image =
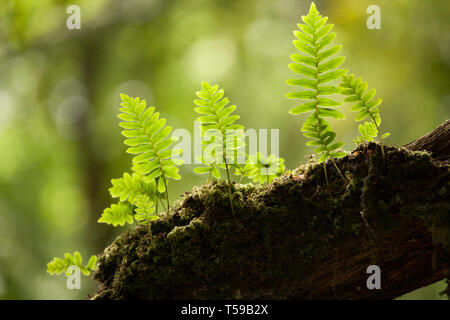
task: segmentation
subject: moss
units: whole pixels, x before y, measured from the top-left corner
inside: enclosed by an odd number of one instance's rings
[[[152,224],[152,237],[144,227],[122,233],[99,257],[99,269],[94,277],[103,284],[94,299],[226,299],[239,297],[243,299],[286,298],[296,287],[298,279],[317,261],[329,255],[336,241],[368,232],[360,212],[379,230],[388,230],[393,227],[394,215],[413,215],[423,218],[437,242],[449,245],[450,223],[448,203],[448,166],[435,164],[429,154],[390,147],[386,147],[387,161],[383,166],[379,144],[360,145],[352,154],[337,161],[340,168],[351,177],[354,188],[343,182],[331,163],[326,163],[331,188],[326,188],[322,166],[313,161],[275,180],[270,185],[235,184],[233,193],[234,215],[230,209],[228,186],[222,181],[195,188],[174,205],[168,217]]]

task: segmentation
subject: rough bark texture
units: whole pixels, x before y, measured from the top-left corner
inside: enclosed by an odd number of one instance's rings
[[[450,185],[449,156],[450,120],[431,133],[409,144],[404,148],[386,147],[386,163],[382,161],[380,145],[373,143],[360,146],[349,155],[336,161],[338,165],[353,181],[342,181],[332,163],[326,163],[330,187],[326,187],[321,164],[309,163],[277,179],[267,186],[235,185],[233,194],[234,214],[230,211],[227,185],[223,181],[197,187],[174,205],[169,218],[162,219],[152,225],[152,237],[144,227],[123,233],[100,255],[99,268],[95,277],[102,284],[92,299],[360,299],[390,299],[450,276]],[[368,266],[374,264],[381,268],[381,290],[368,290],[366,284]]]

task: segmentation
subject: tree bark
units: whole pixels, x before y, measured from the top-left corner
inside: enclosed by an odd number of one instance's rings
[[[234,214],[230,211],[226,184],[219,182],[196,188],[173,206],[170,217],[152,224],[152,236],[142,227],[121,234],[100,256],[99,269],[94,277],[102,283],[99,290],[92,299],[354,299],[391,299],[450,276],[450,211],[449,196],[450,120],[423,137],[408,144],[404,148],[386,147],[386,163],[382,159],[380,145],[373,143],[360,146],[349,155],[335,162],[351,181],[343,181],[331,163],[326,163],[330,186],[326,187],[321,164],[309,163],[275,180],[268,186],[234,185],[233,202],[235,210]],[[378,265],[381,271],[381,289],[368,289],[366,282],[369,276],[366,269],[371,265]]]

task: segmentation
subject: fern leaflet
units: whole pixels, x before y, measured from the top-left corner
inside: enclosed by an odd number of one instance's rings
[[[113,225],[115,227],[119,225],[122,226],[126,224],[126,223],[131,224],[134,222],[133,217],[133,206],[127,201],[122,201],[116,204],[112,204],[109,208],[104,209],[102,216],[98,220],[99,223],[104,223]]]

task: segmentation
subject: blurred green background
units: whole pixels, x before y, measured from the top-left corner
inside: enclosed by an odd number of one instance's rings
[[[158,109],[172,127],[193,130],[194,113],[192,101],[203,80],[220,84],[238,109],[242,124],[249,128],[280,128],[280,155],[285,158],[287,167],[294,168],[303,163],[305,155],[311,152],[299,130],[303,118],[290,116],[287,111],[296,103],[283,97],[290,88],[283,82],[294,75],[287,66],[294,51],[292,31],[309,8],[310,1],[290,0],[149,0],[145,1],[131,0],[62,1],[54,0],[6,0],[0,4],[0,299],[67,299],[84,298],[96,285],[92,279],[82,278],[82,290],[66,290],[64,276],[48,276],[45,271],[47,262],[53,257],[79,249],[84,257],[101,252],[123,229],[96,223],[103,209],[111,203],[108,191],[110,180],[129,170],[131,157],[126,154],[116,116],[121,92],[144,98]],[[393,133],[387,143],[400,146],[428,132],[450,116],[449,70],[450,66],[449,1],[421,0],[317,0],[316,4],[320,12],[336,25],[337,42],[344,45],[342,53],[347,57],[344,67],[363,77],[384,101],[382,106],[383,130]],[[358,133],[354,115],[343,108],[347,121],[331,121],[348,151],[354,147],[352,140]],[[182,167],[183,180],[171,184],[171,199],[205,181],[192,173],[192,164]],[[381,7],[381,30],[369,30],[366,26],[367,6],[375,4]],[[75,3],[81,7],[81,30],[68,30],[66,7]],[[437,299],[445,284],[441,282],[403,297],[417,299]]]

